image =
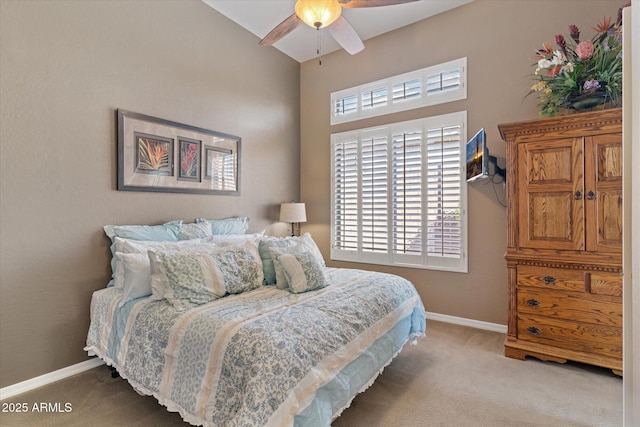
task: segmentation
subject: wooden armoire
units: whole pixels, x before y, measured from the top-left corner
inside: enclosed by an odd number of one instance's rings
[[[506,255],[508,270],[508,331],[505,343],[505,356],[521,359],[529,356],[563,363],[570,360],[606,367],[622,376],[622,109],[610,109],[523,122],[498,125],[502,137],[506,143],[508,245]]]

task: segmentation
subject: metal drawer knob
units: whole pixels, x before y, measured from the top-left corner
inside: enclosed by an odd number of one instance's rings
[[[548,285],[551,285],[556,283],[556,278],[552,276],[545,276],[543,279],[544,283]]]
[[[535,336],[537,336],[539,335],[541,331],[537,327],[531,326],[527,328],[527,331],[531,334]]]
[[[537,307],[541,304],[540,303],[538,300],[534,299],[530,299],[527,301],[527,305],[530,307]]]

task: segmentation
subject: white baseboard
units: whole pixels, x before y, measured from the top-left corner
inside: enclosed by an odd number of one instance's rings
[[[437,321],[454,324],[501,333],[507,333],[507,326],[499,324],[487,322],[464,318],[453,316],[430,312],[426,312],[426,318]]]
[[[92,359],[46,374],[0,389],[0,400],[4,400],[19,394],[30,391],[43,386],[104,364],[104,361],[98,358],[92,358]],[[436,313],[430,312],[426,312],[426,318],[428,319],[475,328],[502,333],[507,333],[507,326],[498,324]]]
[[[6,387],[0,389],[0,400],[4,400],[19,394],[30,391],[43,386],[54,382],[74,375],[104,364],[104,361],[98,358],[92,358],[92,359],[55,371]]]

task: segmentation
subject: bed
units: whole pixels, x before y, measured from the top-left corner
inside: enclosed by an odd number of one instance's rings
[[[140,393],[153,396],[170,411],[176,411],[190,424],[208,426],[328,426],[351,402],[356,395],[366,389],[407,343],[425,334],[425,312],[420,298],[411,282],[398,276],[370,271],[326,267],[313,246],[305,246],[301,238],[278,239],[255,236],[254,241],[201,247],[174,252],[141,247],[138,259],[151,258],[149,270],[144,270],[145,287],[159,274],[166,279],[165,287],[180,286],[191,279],[171,274],[171,260],[181,272],[195,258],[204,272],[202,280],[209,283],[207,290],[217,295],[202,301],[190,294],[185,305],[175,304],[182,288],[158,297],[151,288],[148,295],[133,294],[126,297],[127,289],[116,284],[94,292],[91,303],[91,321],[85,349],[91,355],[96,355],[110,365]],[[225,272],[223,259],[239,258],[241,251],[247,257]],[[273,272],[287,283],[308,285],[295,289],[273,281]],[[216,275],[228,288],[216,291]],[[306,270],[305,261],[315,269],[316,278]],[[260,243],[270,240],[278,243],[265,248]],[[244,282],[258,283],[240,290]],[[154,264],[154,256],[164,262]],[[297,268],[288,269],[289,260]],[[314,286],[319,279],[323,286]]]

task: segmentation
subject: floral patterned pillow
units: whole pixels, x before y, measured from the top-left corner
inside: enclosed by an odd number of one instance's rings
[[[323,269],[316,257],[311,252],[304,252],[300,253],[292,253],[279,255],[276,260],[282,266],[289,288],[292,293],[301,293],[326,287],[328,283],[325,278]]]
[[[161,264],[161,271],[166,277],[167,286],[163,296],[178,310],[184,310],[208,303],[227,294],[239,293],[255,289],[262,285],[263,278],[262,265],[256,245],[248,242],[242,245],[222,247],[213,251],[197,252],[159,252],[149,255],[157,258]]]
[[[208,237],[212,235],[211,226],[207,223],[190,223],[188,224],[183,224],[178,235],[178,240],[189,240]]]

